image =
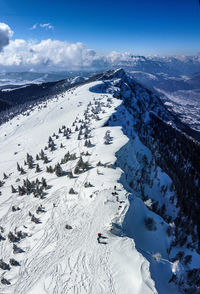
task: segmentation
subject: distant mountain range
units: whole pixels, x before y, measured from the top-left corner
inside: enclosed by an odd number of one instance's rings
[[[82,70],[74,72],[70,71],[60,72],[41,73],[35,72],[8,72],[0,73],[0,111],[4,111],[14,106],[32,101],[36,101],[63,89],[63,87],[71,87],[70,85],[90,77],[106,69],[112,69],[121,66],[137,81],[160,96],[168,108],[175,113],[186,124],[196,131],[200,131],[200,56],[178,56],[174,57],[142,56],[127,54],[122,55],[115,55],[104,58],[91,65],[93,71]],[[59,90],[59,85],[63,84]]]

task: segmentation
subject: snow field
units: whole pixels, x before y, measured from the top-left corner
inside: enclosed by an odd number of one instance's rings
[[[0,224],[5,230],[3,235],[7,239],[0,242],[1,258],[8,263],[11,257],[17,258],[21,266],[13,267],[8,271],[0,270],[1,276],[6,278],[11,285],[0,285],[1,293],[59,293],[126,294],[140,294],[157,293],[153,281],[150,276],[149,263],[136,249],[133,240],[123,235],[121,226],[129,206],[127,191],[118,182],[122,173],[121,168],[113,168],[116,158],[115,153],[128,142],[128,138],[123,134],[121,127],[103,127],[105,122],[121,102],[110,95],[90,92],[90,88],[101,84],[101,82],[95,82],[80,87],[72,91],[66,92],[65,96],[48,102],[48,106],[39,111],[36,107],[29,116],[20,115],[0,127],[0,144],[1,148],[0,157],[1,173],[5,172],[9,177],[1,188],[2,194],[0,198]],[[45,153],[50,160],[50,164],[43,164],[40,159],[39,163],[41,170],[38,174],[35,170],[24,167],[27,173],[21,176],[16,168],[17,161],[22,166],[27,152],[34,156],[48,143],[48,138],[63,125],[72,129],[71,137],[67,140],[61,133],[56,141],[56,151],[45,150]],[[54,174],[46,173],[46,166],[50,165],[54,166],[68,152],[75,153],[79,158],[82,152],[90,152],[87,156],[83,155],[83,160],[89,162],[90,168],[71,179],[66,176],[58,177]],[[22,196],[11,194],[11,184],[17,188],[27,177],[31,181],[40,178],[45,177],[49,186],[44,199],[34,198],[33,194]],[[85,147],[83,138],[77,141],[78,133],[72,125],[75,119],[78,126],[82,125],[77,121],[84,119],[84,112],[90,102],[89,113],[96,102],[102,103],[101,110],[98,114],[98,118],[93,115],[88,120],[88,127],[91,131],[91,147]],[[12,250],[12,245],[7,238],[8,232],[18,230],[25,231],[28,235],[17,244],[24,252],[15,255]],[[45,211],[37,215],[41,222],[37,225],[31,221],[28,212],[34,213],[41,203]],[[74,169],[78,160],[72,160],[62,165],[63,170],[67,172]],[[108,129],[112,138],[111,144],[104,144],[104,136]],[[100,244],[97,243],[97,232],[104,234]],[[12,212],[12,205],[20,207],[20,211]],[[69,194],[69,190],[72,186],[78,194]],[[113,194],[116,184],[119,201]],[[112,98],[112,103],[107,107],[107,97]],[[87,188],[83,187],[86,182],[90,182],[92,186]],[[65,227],[67,223],[73,228],[68,231]],[[104,165],[96,166],[99,161]],[[65,148],[59,148],[61,142]],[[15,182],[19,177],[19,182]]]

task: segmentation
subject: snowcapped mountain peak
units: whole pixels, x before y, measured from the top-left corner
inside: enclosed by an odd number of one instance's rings
[[[125,80],[127,78],[127,74],[123,68],[120,68],[118,69],[106,71],[100,79],[102,80],[106,80],[121,79]]]

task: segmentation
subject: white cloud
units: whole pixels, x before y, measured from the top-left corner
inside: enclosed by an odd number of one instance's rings
[[[79,42],[75,43],[71,43],[54,40],[49,39],[38,42],[30,41],[26,41],[21,39],[17,39],[11,42],[0,55],[0,66],[6,68],[10,67],[10,70],[17,67],[20,70],[35,68],[38,70],[54,70],[58,69],[67,70],[74,70],[84,68],[88,68],[92,66],[93,62],[98,61],[98,58],[95,51],[86,48],[83,44]]]
[[[49,29],[54,29],[54,25],[53,27],[50,23],[45,23],[47,24],[42,24],[38,25],[42,28]]]
[[[37,23],[35,24],[29,29],[34,30],[38,28],[42,28],[47,30],[50,29],[54,29],[54,26],[49,23],[43,24],[39,24]]]
[[[38,24],[37,23],[33,25],[30,29],[33,30],[37,28]]]
[[[4,23],[0,23],[0,50],[1,52],[3,48],[8,45],[13,34],[13,32],[10,27],[6,24]]]

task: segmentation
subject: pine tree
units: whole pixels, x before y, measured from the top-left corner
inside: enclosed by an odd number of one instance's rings
[[[77,166],[81,168],[82,168],[83,164],[83,160],[81,155],[80,158],[78,161]]]
[[[4,172],[3,177],[4,180],[8,179],[8,177]]]
[[[80,172],[79,167],[77,165],[74,170],[74,174],[79,174]]]
[[[69,193],[70,194],[77,194],[77,192],[75,192],[73,188],[70,188]]]
[[[18,187],[18,192],[19,196],[22,196],[26,194],[26,191],[24,187],[22,186],[23,187],[19,186]]]
[[[54,141],[52,139],[50,135],[48,141],[50,143]]]
[[[46,172],[51,173],[53,173],[53,169],[52,166],[50,166],[46,168]]]
[[[63,175],[63,171],[59,163],[55,166],[55,173],[57,176],[58,177],[62,176]]]
[[[47,156],[44,156],[43,161],[44,159],[44,164],[47,164],[49,161]]]
[[[39,164],[37,164],[36,167],[36,171],[35,172],[37,173],[41,171],[40,166],[39,168]]]
[[[54,151],[55,149],[55,145],[53,143],[50,148],[51,151]]]
[[[110,144],[111,143],[111,139],[110,132],[109,130],[107,131],[106,132],[104,138],[105,142],[104,140],[104,144]]]
[[[40,222],[38,218],[37,218],[33,215],[32,214],[31,221],[37,224],[41,223]]]
[[[12,257],[9,261],[12,266],[19,266],[20,264],[18,261],[13,258]]]
[[[48,187],[47,182],[46,184],[46,179],[42,177],[41,181],[42,179],[42,187],[45,189],[49,188]]]
[[[28,161],[28,168],[31,169],[33,168],[33,163],[30,159],[30,161]]]
[[[45,156],[43,149],[41,149],[40,156],[43,161],[44,158],[44,154]]]
[[[17,163],[17,170],[20,172],[21,169],[18,162]]]
[[[82,167],[83,170],[88,170],[89,168],[89,163],[87,162],[83,162]]]
[[[26,174],[25,170],[21,167],[20,172],[21,175]]]
[[[73,178],[73,174],[72,171],[69,171],[68,173],[68,177],[71,178]]]
[[[11,187],[11,191],[12,193],[16,193],[17,191],[13,186],[12,184]]]

